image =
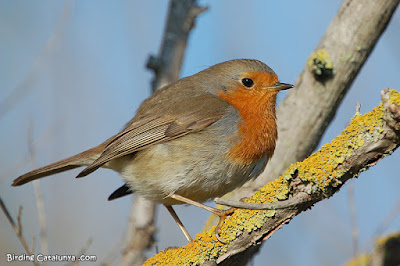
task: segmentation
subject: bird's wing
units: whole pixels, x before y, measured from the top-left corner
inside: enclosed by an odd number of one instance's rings
[[[136,121],[131,121],[125,129],[111,139],[98,159],[96,160],[81,172],[78,177],[86,176],[111,160],[127,155],[146,148],[154,144],[165,142],[181,137],[192,132],[200,131],[220,119],[227,111],[229,104],[219,97],[209,94],[189,98],[181,105],[171,109],[165,113],[157,115],[153,114],[144,116]]]

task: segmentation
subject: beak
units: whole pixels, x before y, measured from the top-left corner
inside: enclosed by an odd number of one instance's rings
[[[294,85],[283,83],[278,83],[280,82],[276,83],[272,86],[268,87],[266,87],[266,89],[279,91],[284,90],[286,90],[294,87]]]

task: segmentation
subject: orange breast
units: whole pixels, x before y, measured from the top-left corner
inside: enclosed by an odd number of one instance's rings
[[[233,147],[230,151],[228,157],[236,163],[243,164],[249,164],[261,159],[265,154],[270,158],[273,154],[275,147],[277,136],[277,130],[275,113],[276,99],[276,93],[272,93],[268,91],[263,92],[258,90],[247,90],[243,88],[240,88],[235,90],[222,93],[220,93],[220,97],[224,99],[234,106],[239,111],[242,121],[238,126],[238,134],[239,136],[232,139],[235,143]]]

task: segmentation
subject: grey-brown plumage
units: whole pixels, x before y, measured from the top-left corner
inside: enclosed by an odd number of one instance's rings
[[[168,205],[179,203],[168,198],[169,194],[176,193],[194,200],[203,201],[211,197],[220,196],[240,185],[250,178],[260,174],[269,157],[263,156],[253,162],[240,164],[229,160],[229,153],[237,143],[245,138],[239,131],[239,125],[246,123],[240,110],[222,96],[238,88],[251,91],[242,84],[243,75],[260,75],[257,93],[263,93],[267,105],[271,102],[274,108],[276,94],[280,89],[267,91],[263,88],[284,88],[273,86],[278,80],[275,73],[261,61],[240,59],[224,62],[211,67],[197,74],[180,80],[161,89],[145,100],[123,130],[96,147],[76,155],[30,172],[14,179],[13,186],[18,186],[36,179],[82,166],[87,166],[77,177],[86,176],[101,167],[110,168],[121,173],[127,183],[112,194],[109,199],[117,198],[128,194],[133,190],[151,199]],[[266,117],[271,125],[275,125],[275,114]]]
[[[222,211],[200,203],[210,198],[223,195],[241,185],[251,178],[258,176],[263,170],[274,151],[277,135],[275,118],[276,95],[280,90],[289,89],[292,85],[279,83],[278,78],[272,70],[260,61],[243,59],[224,62],[211,67],[194,75],[180,80],[159,90],[143,102],[136,114],[127,124],[123,130],[98,146],[68,158],[32,171],[15,179],[12,186],[18,186],[39,178],[69,170],[81,166],[87,166],[77,177],[86,176],[101,167],[113,169],[121,174],[126,183],[110,195],[110,200],[136,192],[149,199],[164,204],[181,229],[188,241],[193,240],[178,218],[171,205],[188,203],[205,209],[219,216],[220,224],[231,211]]]

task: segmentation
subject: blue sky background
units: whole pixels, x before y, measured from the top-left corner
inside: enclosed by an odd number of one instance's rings
[[[36,157],[36,166],[41,166],[92,147],[119,131],[132,116],[142,101],[150,95],[150,82],[153,73],[145,68],[148,55],[157,53],[160,45],[168,7],[168,1],[70,1],[68,5],[61,1],[0,1],[0,174],[0,195],[16,218],[18,206],[22,204],[24,209],[22,218],[24,233],[29,243],[31,234],[38,235],[39,227],[33,188],[31,184],[16,188],[10,188],[12,179],[34,168],[29,155],[28,142],[30,131],[33,138]],[[189,39],[181,76],[190,75],[219,62],[236,58],[256,58],[271,66],[283,82],[294,83],[308,57],[319,41],[338,9],[341,1],[267,1],[257,0],[243,1],[200,1],[210,9],[199,16]],[[110,170],[100,170],[86,178],[75,180],[78,169],[41,180],[41,186],[44,194],[51,254],[76,254],[85,244],[88,238],[94,238],[87,254],[96,254],[100,262],[117,262],[121,251],[131,203],[130,197],[110,202],[106,200],[109,194],[122,183],[118,175]],[[271,265],[337,265],[346,262],[352,255],[352,239],[347,184],[340,192],[297,217],[265,243],[254,264],[263,266],[266,261]],[[400,70],[400,14],[398,10],[341,105],[333,121],[324,135],[321,144],[329,142],[348,124],[355,111],[356,102],[361,102],[361,112],[367,112],[380,103],[380,91],[388,86],[400,90],[399,74]],[[376,230],[394,207],[400,205],[399,193],[400,153],[397,151],[358,177],[354,182],[357,223],[360,234],[360,249],[365,252],[371,249]],[[186,240],[167,212],[160,207],[157,216],[157,249],[184,245]],[[4,263],[4,253],[23,253],[22,248],[2,213],[0,216],[0,264]],[[178,206],[177,212],[193,236],[200,231],[208,216],[206,212],[194,207]],[[385,228],[384,233],[399,231],[400,218],[397,214],[389,227]],[[148,255],[156,253],[154,248]],[[278,101],[285,97],[283,92]]]

